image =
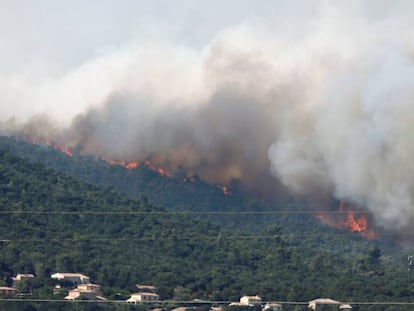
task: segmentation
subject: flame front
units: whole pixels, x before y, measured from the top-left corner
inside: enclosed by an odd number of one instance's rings
[[[354,211],[350,209],[349,208],[347,216],[347,220],[346,222],[342,224],[343,228],[347,229],[351,232],[355,232],[360,234],[365,237],[370,239],[374,239],[376,236],[373,230],[369,229],[368,226],[368,222],[367,218],[363,215],[356,217],[355,218]]]
[[[344,225],[346,229],[347,228],[352,232],[362,232],[367,230],[367,221],[365,217],[363,216],[362,216],[359,218],[355,218],[354,213],[351,209],[348,213],[347,217],[347,221]]]
[[[47,140],[44,144],[48,146],[50,146],[54,148],[54,149],[66,154],[67,155],[71,157],[73,156],[72,150],[71,152],[68,148],[67,148],[63,146],[58,145],[55,143],[48,141]],[[36,144],[35,142],[34,144]]]
[[[341,227],[350,231],[351,232],[355,232],[360,234],[366,238],[372,239],[376,238],[376,234],[373,230],[369,229],[368,221],[365,215],[361,215],[358,217],[356,217],[354,212],[352,208],[351,207],[347,207],[347,218],[345,222],[341,223]],[[344,201],[342,200],[339,208],[340,212],[344,212]]]
[[[135,161],[129,161],[131,162],[120,160],[106,159],[100,158],[104,161],[112,165],[117,165],[122,166],[129,170],[131,170],[135,169],[139,167],[139,163]],[[49,141],[47,141],[43,143],[35,141],[32,140],[31,142],[38,145],[43,144],[51,147],[58,151],[62,152],[71,157],[73,157],[73,152],[69,149],[63,146],[61,146],[53,142]],[[147,159],[144,163],[145,167],[160,174],[161,175],[168,177],[172,176],[168,170],[164,168],[155,166],[148,160]]]
[[[135,161],[127,162],[128,161],[116,160],[109,160],[103,159],[108,163],[114,165],[119,165],[124,167],[129,170],[131,170],[135,169],[139,167],[139,163]],[[167,177],[171,177],[171,175],[167,169],[161,167],[157,167],[154,165],[148,160],[144,162],[144,166],[149,169],[159,174]]]
[[[353,233],[358,233],[366,238],[373,239],[377,237],[374,231],[369,228],[369,223],[365,215],[356,216],[354,211],[349,205],[345,206],[343,199],[340,203],[339,209],[340,215],[346,213],[346,220],[342,219],[337,219],[339,218],[321,214],[314,216],[320,221],[330,226],[341,229],[345,229]],[[139,167],[139,163],[135,161],[130,161],[130,162],[119,160],[114,160],[102,159],[106,162],[112,165],[119,165],[124,167],[130,171]],[[144,163],[145,167],[163,176],[170,177],[172,176],[168,170],[164,168],[156,166],[147,159]],[[72,151],[65,147],[58,145],[53,142],[47,141],[43,143],[71,157],[73,156]],[[230,195],[232,194],[229,188],[225,185],[218,186],[222,191],[224,195]],[[194,178],[185,177],[183,182],[195,182]],[[40,142],[32,141],[33,144],[41,144]]]
[[[230,195],[232,194],[228,187],[224,185],[223,186],[222,184],[221,189],[224,195]]]
[[[339,207],[339,216],[330,216],[330,214],[322,215],[324,214],[319,214],[315,216],[318,220],[330,226],[340,229],[345,229],[352,233],[357,233],[368,239],[373,239],[378,238],[374,231],[370,228],[368,220],[365,215],[355,216],[355,212],[352,207],[345,205],[344,201],[342,200]],[[343,215],[346,215],[346,219],[344,219]]]
[[[138,162],[132,161],[133,162],[120,161],[114,160],[110,160],[102,159],[106,162],[112,165],[119,165],[124,167],[128,169],[129,170],[135,169],[139,166]]]
[[[148,160],[147,159],[144,163],[144,164],[147,168],[160,174],[161,175],[168,177],[170,177],[172,176],[170,172],[166,169],[161,167],[157,167]]]
[[[139,165],[138,163],[133,161],[134,162],[131,162],[127,163],[126,168],[130,170],[132,169],[136,169]]]

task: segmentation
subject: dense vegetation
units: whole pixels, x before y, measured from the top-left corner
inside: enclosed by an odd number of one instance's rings
[[[49,146],[32,144],[6,137],[0,137],[0,147],[26,159],[33,163],[41,163],[48,167],[81,180],[125,194],[134,199],[138,199],[144,195],[152,203],[174,211],[203,212],[213,212],[213,214],[190,214],[194,217],[211,220],[215,223],[234,229],[248,233],[262,233],[267,226],[277,224],[288,243],[300,244],[315,248],[319,248],[347,256],[361,255],[372,244],[356,234],[347,234],[343,231],[331,228],[321,223],[310,214],[294,214],[298,210],[310,210],[291,199],[287,199],[280,202],[267,202],[251,195],[246,195],[237,191],[237,183],[231,187],[232,195],[225,195],[219,185],[209,185],[195,176],[188,177],[183,168],[169,177],[163,176],[143,165],[131,171],[119,165],[111,165],[104,161],[86,157],[75,156],[71,157]],[[228,212],[224,214],[219,212]]]
[[[4,285],[11,285],[11,277],[18,273],[35,273],[36,281],[24,290],[31,291],[32,297],[57,299],[62,297],[53,295],[50,274],[57,272],[79,272],[89,275],[92,281],[103,286],[104,296],[113,299],[126,298],[128,293],[133,292],[137,283],[149,283],[158,287],[161,299],[190,300],[195,298],[220,301],[237,300],[243,294],[260,294],[264,300],[295,301],[306,301],[323,296],[345,301],[409,301],[414,290],[404,268],[390,263],[382,257],[380,248],[372,243],[360,254],[349,258],[305,244],[293,244],[278,224],[267,225],[260,234],[228,228],[181,213],[169,211],[154,205],[145,197],[132,199],[109,188],[100,188],[46,168],[40,164],[32,164],[3,149],[0,153],[0,225],[2,229],[0,240],[0,278]],[[358,310],[397,310],[396,307],[368,306],[360,306]],[[21,310],[22,305],[3,301],[3,308]],[[45,304],[27,304],[27,310],[46,310]],[[293,305],[286,306],[284,310],[302,310],[307,308]],[[337,234],[325,238],[340,246]],[[97,310],[108,309],[103,305],[89,305]],[[115,171],[125,174],[121,167],[111,167]],[[51,310],[60,309],[52,304],[48,304]],[[398,310],[410,310],[400,306]]]

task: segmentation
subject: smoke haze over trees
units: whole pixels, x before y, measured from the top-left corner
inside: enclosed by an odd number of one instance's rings
[[[282,183],[295,193],[307,196],[331,196],[369,209],[380,226],[405,230],[413,225],[414,176],[412,135],[414,122],[413,4],[408,1],[389,2],[383,1],[318,1],[312,2],[264,1],[256,3],[234,1],[201,3],[196,6],[189,1],[180,1],[173,6],[166,1],[156,1],[152,4],[133,4],[127,1],[117,4],[105,0],[98,11],[93,3],[86,7],[79,1],[65,2],[61,9],[50,1],[41,7],[30,1],[24,3],[27,10],[20,10],[17,4],[2,5],[1,16],[7,14],[25,22],[16,27],[10,17],[2,21],[0,36],[6,47],[0,56],[1,132],[37,142],[53,141],[81,154],[128,161],[143,161],[147,159],[173,170],[180,166],[208,181],[223,182],[239,179],[245,188],[255,192],[277,190]],[[164,14],[157,13],[162,7]]]

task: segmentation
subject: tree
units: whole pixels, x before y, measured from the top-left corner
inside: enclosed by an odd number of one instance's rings
[[[367,258],[368,264],[372,267],[377,267],[380,265],[381,257],[382,256],[381,251],[377,245],[372,245],[368,250],[368,254]]]

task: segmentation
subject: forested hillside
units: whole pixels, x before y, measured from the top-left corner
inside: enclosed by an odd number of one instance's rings
[[[372,243],[362,254],[351,259],[308,246],[291,244],[277,225],[269,225],[260,233],[248,233],[227,228],[177,212],[171,212],[150,203],[145,197],[133,200],[108,188],[99,188],[48,169],[40,164],[32,164],[4,150],[0,154],[0,224],[1,228],[0,259],[0,275],[3,285],[11,285],[11,277],[18,273],[34,273],[37,277],[33,292],[34,297],[53,298],[50,275],[55,272],[80,272],[89,275],[92,281],[104,286],[104,296],[115,299],[118,292],[127,293],[133,291],[136,283],[153,284],[159,288],[161,299],[191,300],[195,298],[217,300],[237,300],[242,294],[260,294],[264,300],[304,301],[323,296],[349,301],[390,300],[406,301],[410,299],[413,288],[404,268],[390,264],[381,258],[381,250]]]
[[[196,176],[187,176],[184,169],[178,172],[172,172],[169,178],[142,164],[136,168],[130,170],[120,165],[114,165],[102,160],[97,160],[90,157],[71,156],[56,150],[51,146],[31,144],[8,137],[0,137],[0,147],[26,159],[33,163],[41,163],[48,167],[89,183],[113,189],[130,197],[136,199],[144,195],[154,204],[162,206],[168,210],[177,211],[188,211],[190,216],[200,219],[208,219],[218,224],[234,229],[248,233],[262,232],[268,225],[277,225],[290,243],[300,244],[308,247],[319,248],[345,256],[360,255],[373,243],[356,234],[347,234],[347,231],[335,229],[327,226],[318,221],[314,215],[308,214],[294,213],[299,210],[310,210],[289,198],[280,202],[267,202],[262,199],[237,191],[237,183],[230,188],[232,194],[226,195],[219,185],[211,185],[204,182]]]

